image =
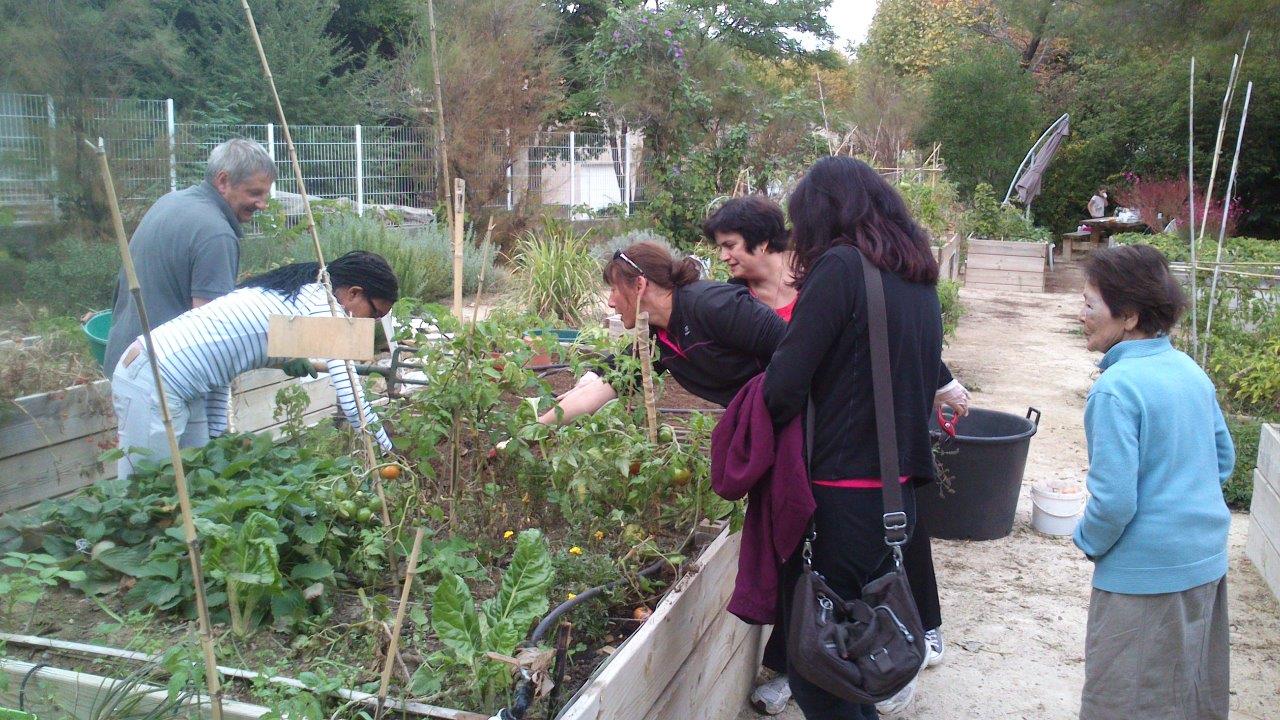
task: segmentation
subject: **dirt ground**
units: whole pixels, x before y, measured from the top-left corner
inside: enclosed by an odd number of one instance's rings
[[[939,720],[1067,720],[1077,717],[1084,673],[1083,648],[1092,567],[1067,538],[1049,538],[1030,529],[1030,494],[1023,490],[1013,533],[1002,540],[983,542],[934,541],[933,549],[940,588],[947,653],[945,663],[921,674],[916,701],[900,718]],[[1076,318],[1079,294],[1018,294],[966,289],[961,294],[966,314],[944,356],[956,375],[972,390],[974,406],[1024,414],[1030,405],[1043,411],[1040,427],[1031,444],[1024,486],[1043,478],[1083,478],[1088,466],[1082,416],[1085,398],[1096,372],[1097,355],[1086,351]],[[1230,537],[1231,717],[1247,720],[1280,719],[1280,607],[1243,551],[1248,515],[1235,512]],[[793,702],[779,718],[797,720],[803,716]],[[760,718],[746,703],[738,720]]]

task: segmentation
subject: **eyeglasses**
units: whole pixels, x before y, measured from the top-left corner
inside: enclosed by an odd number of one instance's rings
[[[645,276],[643,269],[639,266],[622,251],[619,250],[614,252],[613,259],[615,261],[619,259],[623,260],[638,272],[640,276]]]

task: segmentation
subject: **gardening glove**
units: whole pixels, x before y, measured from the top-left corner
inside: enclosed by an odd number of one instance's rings
[[[291,377],[299,378],[304,376],[317,377],[317,372],[314,366],[310,360],[305,358],[296,358],[287,361],[281,364],[280,368],[283,372]]]
[[[956,417],[962,417],[967,415],[970,396],[966,388],[957,380],[953,379],[950,383],[935,392],[934,407],[950,407]]]

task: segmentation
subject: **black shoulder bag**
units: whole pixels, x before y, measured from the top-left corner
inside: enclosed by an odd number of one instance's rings
[[[902,563],[902,545],[907,541],[907,523],[899,477],[899,464],[889,358],[884,290],[880,273],[859,252],[866,288],[872,372],[884,511],[883,518],[886,540],[893,557],[893,569],[862,586],[861,597],[846,601],[833,592],[812,566],[812,542],[817,536],[813,527],[803,544],[803,571],[793,593],[787,638],[791,664],[800,675],[830,693],[852,702],[869,704],[887,700],[911,682],[919,672],[926,654],[924,632]]]

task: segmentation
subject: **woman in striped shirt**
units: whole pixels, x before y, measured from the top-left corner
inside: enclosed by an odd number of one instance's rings
[[[269,316],[331,316],[325,287],[317,281],[318,263],[293,263],[245,281],[237,290],[183,314],[153,330],[152,337],[172,423],[181,447],[200,447],[227,430],[231,380],[239,374],[279,363],[288,359],[267,357],[267,332]],[[112,378],[113,401],[118,422],[119,447],[128,451],[118,464],[118,477],[127,478],[133,471],[134,449],[144,449],[156,457],[163,457],[168,445],[144,342],[140,337],[124,352]],[[338,303],[348,316],[377,319],[387,314],[398,297],[398,281],[385,259],[374,253],[355,251],[334,259],[327,267]],[[358,413],[354,393],[363,391],[352,387],[342,360],[328,360],[328,369],[338,402],[349,422],[356,428],[370,427],[377,419],[365,401],[363,422]],[[384,451],[393,448],[385,430],[378,429],[375,436]]]

